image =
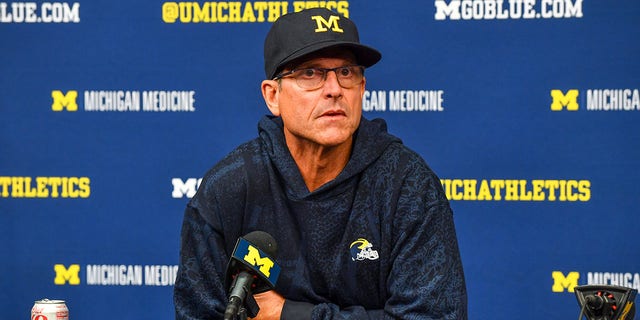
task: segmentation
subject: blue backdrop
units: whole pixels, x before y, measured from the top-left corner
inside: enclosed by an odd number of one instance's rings
[[[79,2],[0,2],[0,287],[1,318],[26,320],[35,299],[66,299],[71,319],[173,319],[172,287],[178,261],[179,235],[184,207],[205,171],[237,145],[256,136],[257,119],[268,112],[258,88],[264,76],[261,45],[274,17],[306,6],[323,5],[352,18],[358,25],[362,41],[382,51],[382,61],[367,71],[367,90],[363,105],[366,117],[387,119],[390,131],[423,156],[440,177],[453,206],[468,288],[470,319],[568,319],[580,314],[572,288],[586,284],[615,284],[640,289],[639,197],[640,164],[640,3],[634,0],[604,1],[583,0],[287,1],[185,2],[95,0]]]

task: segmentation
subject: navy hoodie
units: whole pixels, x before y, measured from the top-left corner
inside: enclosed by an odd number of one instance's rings
[[[363,118],[355,134],[352,156],[343,171],[333,180],[313,191],[309,191],[285,143],[281,119],[266,115],[259,123],[259,137],[238,147],[207,172],[196,194],[187,205],[182,229],[180,263],[174,294],[176,319],[222,319],[228,298],[224,287],[226,267],[238,238],[252,231],[261,230],[271,234],[278,244],[277,264],[282,268],[275,290],[286,299],[281,319],[467,319],[467,298],[463,272],[451,210],[438,178],[419,155],[409,149],[397,138],[387,133],[385,121],[378,119],[370,121]]]

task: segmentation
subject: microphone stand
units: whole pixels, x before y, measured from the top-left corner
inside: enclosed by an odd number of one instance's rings
[[[238,319],[239,320],[246,320],[248,319],[245,307],[243,306],[239,309],[237,317]]]
[[[249,294],[245,299],[243,306],[239,309],[241,309],[240,315],[241,319],[239,320],[246,320],[248,316],[252,318],[256,317],[260,309],[255,299],[252,294]]]
[[[252,294],[248,294],[243,303],[240,307],[237,312],[234,316],[234,320],[247,320],[249,317],[254,319],[257,315],[260,309],[255,299]]]

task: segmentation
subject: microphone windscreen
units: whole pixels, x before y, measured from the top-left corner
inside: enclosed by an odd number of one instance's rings
[[[275,259],[277,256],[277,250],[278,250],[276,241],[269,233],[262,231],[254,231],[245,235],[244,238],[245,239],[262,251]]]

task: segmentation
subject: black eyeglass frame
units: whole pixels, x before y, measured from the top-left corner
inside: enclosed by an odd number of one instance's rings
[[[289,71],[281,73],[275,76],[272,80],[276,81],[282,79],[299,71],[309,70],[313,70],[322,71],[322,80],[319,82],[317,87],[307,88],[299,85],[297,77],[295,78],[296,82],[301,88],[311,90],[319,88],[325,83],[329,72],[332,71],[336,74],[338,83],[342,87],[347,89],[350,88],[355,87],[355,85],[348,87],[343,86],[340,82],[340,77],[337,71],[341,69],[348,68],[359,68],[361,72],[363,79],[364,77],[364,72],[366,68],[361,65],[357,65],[349,65],[333,68],[329,68],[309,67],[295,68]]]

